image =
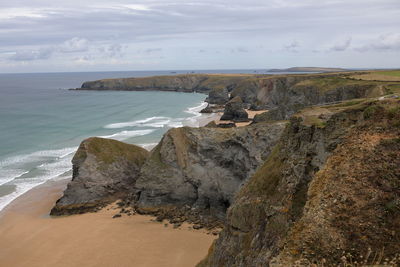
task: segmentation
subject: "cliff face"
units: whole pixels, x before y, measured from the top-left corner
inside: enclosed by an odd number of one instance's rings
[[[229,99],[228,93],[235,87],[238,82],[249,77],[249,75],[227,75],[210,74],[206,75],[196,74],[190,74],[188,75],[158,76],[139,78],[103,79],[105,80],[91,81],[83,83],[82,87],[76,90],[112,90],[135,91],[166,91],[187,92],[210,93],[207,102],[214,104],[225,104]]]
[[[329,75],[290,75],[257,79],[248,79],[240,82],[231,93],[231,97],[240,96],[244,102],[256,109],[262,109],[277,110],[279,115],[276,119],[287,119],[293,114],[302,108],[313,105],[347,100],[357,98],[375,97],[385,94],[386,89],[381,83],[377,82],[358,81],[350,80],[343,76],[335,74]]]
[[[357,80],[350,79],[350,74],[334,74],[283,75],[268,75],[214,74],[196,74],[169,76],[159,76],[139,78],[110,79],[86,82],[82,85],[81,90],[116,90],[139,91],[153,90],[164,91],[193,92],[208,93],[206,103],[223,105],[236,96],[240,96],[244,103],[249,107],[256,110],[263,109],[279,109],[279,119],[287,119],[293,114],[302,108],[307,106],[358,98],[373,97],[385,94],[387,90],[385,82]]]
[[[73,175],[72,180],[65,191],[63,197],[58,200],[55,206],[51,211],[51,215],[60,215],[65,214],[80,213],[94,210],[119,198],[124,198],[133,191],[133,186],[138,176],[141,167],[149,154],[145,149],[132,145],[109,139],[97,138],[89,138],[82,142],[72,161],[73,165]]]
[[[158,145],[151,153],[149,158],[142,168],[140,177],[136,182],[136,187],[140,192],[138,204],[140,208],[156,208],[168,206],[176,206],[180,207],[187,205],[209,212],[213,215],[222,218],[233,199],[234,195],[240,187],[268,155],[282,133],[285,123],[262,124],[244,128],[234,128],[226,129],[205,127],[201,128],[190,128],[186,127],[169,130]]]
[[[210,249],[208,257],[198,266],[292,266],[296,261],[304,264],[325,261],[331,264],[338,264],[344,260],[353,261],[363,261],[359,256],[368,254],[368,248],[380,253],[384,247],[383,257],[393,257],[400,249],[400,233],[396,230],[400,225],[400,189],[400,154],[399,150],[400,122],[400,100],[386,100],[363,103],[349,103],[322,108],[310,108],[293,117],[277,145],[266,161],[241,189],[227,214],[227,223],[219,238]]]

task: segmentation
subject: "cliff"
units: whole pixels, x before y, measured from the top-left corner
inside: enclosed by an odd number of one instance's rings
[[[201,212],[223,219],[226,210],[233,200],[234,195],[240,187],[269,154],[279,138],[285,125],[284,121],[279,123],[261,124],[247,127],[223,129],[219,128],[191,128],[187,127],[172,129],[167,132],[141,169],[140,177],[136,182],[136,187],[139,193],[138,207],[142,209],[157,209],[171,206],[180,207],[189,206],[197,209]]]
[[[79,213],[95,210],[117,199],[125,198],[132,193],[133,187],[142,166],[149,154],[145,149],[110,139],[96,138],[90,138],[83,141],[80,145],[72,160],[73,168],[73,177],[62,197],[57,202],[51,212],[51,215],[57,215]]]
[[[144,91],[149,90],[208,93],[206,101],[210,104],[215,105],[218,110],[232,98],[239,96],[247,107],[255,110],[266,109],[270,110],[279,109],[280,119],[287,119],[293,114],[305,106],[341,101],[356,98],[375,97],[389,93],[389,87],[387,82],[380,81],[358,80],[352,78],[356,72],[347,73],[317,74],[268,75],[234,74],[195,74],[168,76],[159,76],[140,78],[110,79],[89,82],[85,82],[79,90],[113,90]],[[212,112],[212,105],[205,111]]]
[[[399,150],[400,122],[400,100],[383,100],[362,102],[355,101],[327,107],[309,108],[295,115],[291,120],[280,140],[266,161],[249,180],[247,184],[241,189],[227,213],[227,222],[219,238],[210,249],[208,257],[198,266],[290,266],[295,265],[308,266],[312,263],[324,263],[330,266],[345,262],[357,262],[373,263],[372,250],[376,257],[393,259],[400,250],[400,234],[397,230],[400,225],[400,193],[399,189],[400,173],[400,154]],[[368,259],[362,258],[369,254]]]
[[[291,67],[293,68],[281,69],[270,69],[267,71],[272,72],[339,72],[348,71],[348,70],[341,68],[332,68],[314,67]]]

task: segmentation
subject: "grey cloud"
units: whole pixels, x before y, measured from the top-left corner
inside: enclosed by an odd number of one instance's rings
[[[378,51],[389,51],[391,50],[396,51],[400,51],[400,33],[392,33],[388,34],[380,35],[379,37],[374,39],[369,43],[368,44],[356,47],[355,50],[359,51],[360,52],[365,52],[373,50]]]
[[[15,54],[9,57],[10,60],[17,61],[27,61],[40,60],[49,59],[52,55],[54,51],[53,49],[49,48],[44,48],[46,49],[32,50],[23,50],[15,52]]]
[[[44,17],[39,19],[28,17],[22,25],[18,20],[8,20],[9,28],[17,28],[24,33],[25,41],[47,42],[52,40],[56,42],[77,36],[84,36],[92,41],[108,39],[129,40],[140,40],[157,36],[163,39],[170,39],[176,34],[192,35],[198,33],[226,33],[235,32],[250,35],[258,33],[275,33],[308,29],[312,30],[317,23],[327,27],[354,24],[357,18],[351,20],[351,14],[344,18],[342,14],[342,1],[326,1],[322,3],[315,1],[293,1],[251,1],[244,4],[239,1],[231,1],[228,6],[225,1],[198,1],[194,2],[180,1],[173,2],[163,1],[137,1],[137,5],[149,6],[148,9],[126,12],[124,8],[118,8],[108,3],[101,6],[102,1],[92,7],[90,1],[85,8],[78,8],[78,1],[72,1],[72,7],[58,8],[43,8]],[[14,34],[6,34],[10,37],[4,39],[11,44],[21,43],[22,39]],[[352,12],[352,7],[361,1],[354,1],[346,3],[347,13]],[[332,10],[323,16],[319,15],[328,7]],[[335,20],[340,16],[342,20]],[[357,10],[364,8],[358,6]],[[291,18],[289,20],[281,18]],[[32,29],[29,25],[34,25]]]
[[[283,55],[307,50],[317,56],[314,51],[354,51],[349,48],[356,48],[360,51],[395,51],[399,47],[396,37],[384,37],[374,42],[365,41],[365,36],[372,35],[376,36],[384,32],[397,32],[400,21],[400,2],[396,0],[268,0],[139,0],[134,1],[120,0],[113,2],[106,0],[75,0],[65,1],[61,4],[50,0],[15,0],[0,2],[0,51],[19,51],[12,58],[49,59],[62,61],[78,57],[85,61],[84,56],[88,54],[93,56],[92,60],[109,57],[116,58],[132,55],[140,51],[142,59],[151,58],[161,51],[152,50],[154,46],[163,47],[162,54],[168,59],[172,58],[184,49],[195,54],[202,53],[201,60],[209,60],[209,64],[214,64],[216,56],[228,65],[232,63],[224,59],[233,47],[235,53],[248,52],[249,58],[258,59],[254,54],[257,49],[249,50],[248,47],[255,48],[262,43],[264,55],[274,51]],[[343,36],[352,36],[351,46],[347,46],[346,42],[325,46],[325,40],[338,40]],[[40,52],[44,47],[54,47],[54,51],[48,54]],[[179,64],[184,65],[190,54],[188,51],[187,56],[181,58]],[[14,9],[16,16],[10,13],[10,8]],[[190,60],[192,65],[199,61]],[[217,56],[218,51],[224,51]],[[171,60],[166,63],[176,62]]]
[[[161,48],[151,48],[144,50],[144,53],[149,54],[160,52],[162,52],[163,49]]]
[[[349,38],[344,41],[336,44],[332,46],[332,47],[327,50],[331,51],[343,51],[347,50],[350,46],[352,41],[352,38]]]
[[[247,48],[243,47],[239,47],[231,49],[231,53],[248,53],[249,51]]]
[[[298,52],[298,49],[300,46],[299,42],[296,40],[295,40],[290,43],[291,44],[284,45],[284,50],[291,52],[296,52],[294,53]]]

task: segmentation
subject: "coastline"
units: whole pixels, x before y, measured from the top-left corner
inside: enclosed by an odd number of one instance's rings
[[[151,221],[152,217],[140,215],[128,216],[113,219],[112,216],[117,213],[111,206],[96,213],[92,213],[53,218],[49,216],[50,209],[61,195],[69,179],[59,181],[49,181],[30,190],[13,201],[4,209],[0,213],[0,262],[6,266],[146,266],[150,267],[169,266],[194,266],[205,256],[212,242],[216,237],[203,231],[194,230],[187,223],[176,229],[171,225]]]
[[[152,216],[138,215],[112,218],[118,212],[108,207],[96,213],[90,213],[79,215],[56,217],[50,217],[48,213],[62,194],[71,178],[60,180],[49,180],[31,189],[14,199],[0,211],[0,262],[6,266],[87,266],[146,266],[153,267],[174,265],[178,267],[194,266],[205,257],[210,246],[217,237],[203,230],[194,230],[191,225],[185,223],[177,229],[167,223],[154,222]],[[219,119],[220,113],[202,114],[196,110],[192,110],[193,114],[191,127],[201,127],[212,121]],[[151,150],[156,144],[152,148],[150,144],[145,148]]]
[[[58,161],[51,164],[45,162],[38,167],[50,167],[54,166],[61,169],[56,172],[53,176],[46,177],[47,180],[40,181],[35,185],[28,185],[24,187],[17,186],[4,189],[3,193],[0,187],[0,198],[3,202],[0,203],[0,212],[8,206],[14,200],[46,182],[53,180],[59,176],[67,177],[71,176],[67,173],[71,171],[72,167],[71,162],[72,157],[79,145],[79,143],[74,147],[68,147],[61,149],[51,149],[29,153],[26,155],[16,156],[14,161],[19,161],[18,157],[26,158],[36,156],[36,154],[41,157],[46,155],[46,153],[54,154],[53,160]],[[191,107],[185,109],[181,111],[190,115],[188,117],[182,118],[168,118],[172,120],[177,119],[181,120],[176,126],[172,123],[165,122],[161,127],[179,127],[183,126],[196,127],[201,127],[214,120],[218,119],[218,114],[204,114],[199,112],[207,105],[203,98],[202,102]],[[125,141],[125,139],[118,138],[117,135],[124,137],[129,135],[119,133],[129,132],[130,131],[122,128],[122,131],[116,127],[116,132],[109,136],[98,136],[105,138],[109,138],[121,141]],[[155,147],[161,139],[159,139],[145,143],[136,143],[136,145],[140,146],[149,151]],[[23,170],[25,171],[15,174],[6,174],[11,176],[8,182],[13,181],[16,177],[28,174],[31,170]],[[159,129],[160,125],[147,126],[146,130],[135,130],[131,132],[146,131]],[[2,185],[8,181],[0,181]],[[8,193],[8,190],[15,190],[10,193]],[[62,160],[62,165],[56,163],[61,162]],[[7,162],[8,158],[4,161]],[[139,119],[135,121],[141,121]],[[49,171],[53,171],[51,168]]]

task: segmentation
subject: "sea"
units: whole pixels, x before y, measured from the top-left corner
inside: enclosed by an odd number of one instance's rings
[[[172,75],[190,73],[195,71],[127,71],[124,72],[43,73],[17,74],[0,74],[0,211],[16,198],[33,188],[50,180],[71,178],[71,160],[81,141],[89,137],[95,136],[113,139],[141,146],[149,150],[156,145],[169,128],[186,126],[198,127],[203,118],[199,111],[207,105],[204,101],[207,95],[195,93],[161,92],[88,91],[67,90],[80,87],[83,82],[107,78],[142,77],[158,75]],[[205,70],[196,73],[265,73],[261,70]]]

